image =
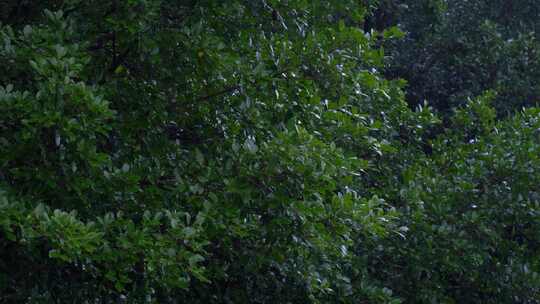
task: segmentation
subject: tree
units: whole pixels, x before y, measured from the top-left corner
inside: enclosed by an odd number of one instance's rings
[[[146,0],[42,1],[38,7],[14,0],[1,4],[0,55],[4,67],[0,79],[0,303],[429,303],[436,302],[495,303],[539,303],[538,223],[538,109],[532,108],[499,121],[487,95],[473,99],[451,116],[440,119],[426,104],[411,110],[405,100],[405,81],[384,79],[386,59],[382,48],[403,34],[396,28],[383,29],[385,17],[373,32],[363,18],[373,9],[373,1],[170,1]]]
[[[402,100],[399,82],[384,81],[373,67],[382,64],[382,53],[371,47],[373,39],[358,28],[364,9],[353,1],[324,3],[252,1],[185,3],[150,1],[65,2],[61,5],[49,4],[63,11],[45,11],[44,18],[28,13],[26,26],[19,23],[2,27],[1,58],[11,63],[3,75],[1,127],[2,157],[2,270],[4,274],[2,293],[7,300],[20,301],[135,301],[245,302],[293,301],[297,302],[352,301],[358,297],[391,301],[387,290],[366,281],[368,275],[350,253],[358,242],[384,236],[391,227],[392,209],[381,199],[363,190],[361,170],[369,170],[372,158],[391,146],[384,136],[403,119],[415,119]]]
[[[386,45],[388,55],[392,58],[388,63],[386,75],[391,78],[399,77],[408,80],[407,100],[413,106],[421,104],[426,100],[437,109],[448,114],[453,108],[465,105],[468,98],[480,95],[488,89],[498,93],[493,104],[499,114],[504,116],[527,107],[537,105],[539,93],[537,82],[539,78],[538,55],[538,23],[536,17],[540,9],[537,1],[455,1],[433,0],[389,1],[383,0],[371,19],[375,28],[397,25],[406,33],[405,38]]]

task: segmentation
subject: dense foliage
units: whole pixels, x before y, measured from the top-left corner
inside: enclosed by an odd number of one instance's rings
[[[453,107],[465,105],[467,97],[481,94],[486,90],[496,91],[498,95],[493,104],[501,115],[506,115],[527,106],[537,105],[540,94],[540,56],[539,52],[540,24],[537,19],[540,13],[540,2],[528,0],[504,0],[482,1],[458,0],[383,0],[366,23],[366,28],[382,28],[393,25],[397,25],[408,34],[403,39],[387,44],[387,53],[393,56],[386,73],[389,78],[400,77],[408,80],[409,86],[407,92],[409,104],[423,103],[425,99],[436,108],[448,114]]]
[[[534,31],[515,40],[505,40],[493,23],[480,20],[493,35],[500,53],[483,51],[485,45],[469,36],[464,43],[474,51],[465,56],[434,52],[431,44],[453,41],[455,18],[461,8],[473,15],[474,10],[440,1],[412,1],[407,7],[390,2],[274,0],[249,1],[69,0],[61,1],[6,1],[0,4],[0,212],[0,303],[540,303],[540,109],[515,107],[533,104],[536,58],[525,56],[523,46],[536,55],[535,21],[529,17],[514,27]],[[494,60],[514,73],[504,73],[485,86],[483,80],[456,86],[449,74],[458,58],[468,63]],[[405,68],[409,65],[425,66],[430,57],[451,62],[438,62],[436,71]],[[421,18],[406,18],[402,10],[428,4],[429,11],[415,10]],[[470,79],[488,77],[481,64]],[[405,33],[390,25],[404,17]],[[446,113],[440,115],[422,102],[424,98]],[[500,120],[497,111],[502,109],[516,113]],[[487,15],[495,14],[482,5],[474,8]],[[418,77],[430,77],[429,85]]]

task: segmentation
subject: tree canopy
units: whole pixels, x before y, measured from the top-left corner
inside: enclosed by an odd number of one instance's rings
[[[449,113],[455,107],[465,105],[468,97],[481,95],[487,90],[492,90],[497,92],[493,105],[501,115],[508,115],[524,107],[537,105],[540,94],[540,88],[538,82],[540,78],[539,53],[540,24],[536,19],[540,12],[540,2],[525,0],[514,1],[508,0],[478,1],[458,0],[454,1],[440,0],[381,0],[379,6],[368,20],[368,28],[382,28],[397,24],[406,34],[404,39],[393,41],[387,45],[387,53],[391,57],[386,74],[389,78],[400,77],[407,79],[409,83],[407,94],[409,103],[415,105],[427,101],[441,112]]]
[[[501,0],[502,10],[476,1],[237,0],[221,1],[98,0],[7,1],[0,5],[0,303],[540,303],[540,108],[534,107],[538,94],[536,1],[517,6]]]

